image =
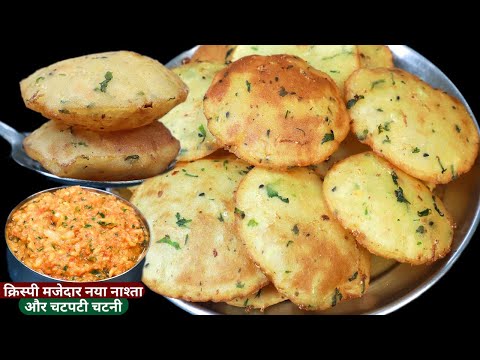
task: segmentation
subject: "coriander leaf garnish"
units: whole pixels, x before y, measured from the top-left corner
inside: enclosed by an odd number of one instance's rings
[[[461,129],[456,123],[455,128],[458,134],[459,133],[461,132]]]
[[[357,278],[358,274],[358,271],[354,273],[348,280],[349,282],[353,281]]]
[[[435,196],[432,196],[434,207],[438,214],[442,217],[444,216],[444,213],[441,212],[436,203]]]
[[[385,83],[385,80],[383,79],[379,80],[377,80],[373,82],[372,82],[371,86],[371,90],[375,88],[374,87],[380,84]]]
[[[333,307],[336,306],[337,302],[342,301],[340,300],[344,297],[343,296],[339,290],[337,289],[339,288],[335,288],[335,290],[334,294],[332,298],[332,302],[331,306]]]
[[[420,151],[421,150],[417,147],[415,147],[412,151],[412,153],[419,153]]]
[[[395,194],[398,202],[403,203],[405,203],[410,204],[410,203],[404,196],[403,190],[400,186],[396,191],[395,189]]]
[[[182,169],[182,173],[183,172],[185,176],[192,177],[193,177],[197,178],[198,176],[199,175],[194,175],[189,173],[184,169]]]
[[[224,222],[224,219],[222,213],[220,213],[219,217],[216,218],[221,222]]]
[[[252,227],[258,226],[258,222],[254,219],[250,219],[247,225],[247,226]]]
[[[326,133],[323,138],[321,144],[324,144],[326,142],[333,141],[334,139],[334,133],[332,129],[330,132],[331,133]]]
[[[362,95],[355,95],[353,99],[348,100],[347,105],[346,103],[347,109],[348,109],[352,108],[359,100],[364,99],[364,96]]]
[[[364,129],[362,133],[360,134],[356,134],[358,140],[361,141],[365,140],[368,135],[368,129]]]
[[[180,213],[177,212],[175,216],[176,216],[177,221],[176,222],[177,226],[186,228],[188,227],[187,224],[193,221],[190,219],[182,218],[180,214]]]
[[[285,89],[284,87],[281,87],[278,93],[281,97],[283,97],[287,95],[288,95],[288,93]]]
[[[245,284],[239,281],[237,281],[236,286],[238,288],[244,288]]]
[[[398,186],[398,177],[396,173],[394,172],[396,171],[392,171],[391,176],[394,183],[394,184]]]
[[[431,214],[431,209],[428,208],[422,211],[417,211],[418,216],[421,217],[427,216]]]
[[[112,72],[108,71],[107,71],[104,76],[105,80],[104,80],[99,84],[100,86],[100,88],[96,88],[95,90],[105,93],[108,85],[111,80],[113,79],[113,75]]]
[[[202,138],[201,144],[202,143],[205,141],[206,137],[206,131],[203,124],[198,127],[198,128],[199,131],[198,136]]]
[[[267,194],[269,198],[273,198],[275,197],[279,198],[282,202],[287,203],[289,203],[289,199],[281,196],[278,193],[273,187],[273,185],[269,184],[267,184],[266,187]]]
[[[441,168],[441,172],[442,174],[447,171],[447,169],[443,167],[443,166],[439,157],[440,156],[436,156],[438,162]]]
[[[140,156],[138,155],[130,155],[124,158],[126,159],[123,160],[133,162],[137,160],[139,160]]]
[[[416,233],[424,234],[426,231],[423,225],[421,225],[416,229]]]
[[[247,79],[246,81],[247,91],[250,92],[251,90],[251,84]]]
[[[242,220],[243,219],[245,218],[245,212],[235,207],[234,212],[234,214],[236,214],[240,216]]]
[[[292,232],[296,235],[300,234],[299,233],[299,229],[297,224],[295,224],[292,229]]]
[[[181,249],[180,248],[180,244],[179,246],[178,242],[172,241],[169,235],[165,235],[165,237],[157,241],[157,243],[164,243],[174,247],[177,250]]]
[[[286,247],[290,247],[288,246],[293,243],[295,242],[291,240],[289,240],[286,245]]]

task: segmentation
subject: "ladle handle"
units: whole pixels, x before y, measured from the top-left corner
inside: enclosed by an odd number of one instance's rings
[[[6,124],[1,121],[0,122],[0,136],[2,137],[9,142],[11,146],[12,146],[17,143],[21,143],[23,139],[23,135],[18,132],[13,128]]]

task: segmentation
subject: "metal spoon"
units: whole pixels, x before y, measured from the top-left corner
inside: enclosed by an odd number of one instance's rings
[[[97,181],[68,178],[59,177],[49,172],[45,169],[36,161],[30,158],[25,152],[23,146],[23,140],[29,133],[20,133],[8,125],[0,121],[0,135],[9,142],[12,148],[11,155],[14,160],[20,165],[31,170],[33,170],[49,178],[53,181],[63,184],[72,185],[79,185],[100,188],[104,188],[125,187],[137,185],[143,182],[143,179],[138,180],[120,181]],[[174,166],[175,162],[173,162],[166,171],[170,169]]]

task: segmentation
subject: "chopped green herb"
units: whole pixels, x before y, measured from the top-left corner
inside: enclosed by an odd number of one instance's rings
[[[290,113],[290,111],[288,110],[286,110],[285,117],[284,118],[286,119]]]
[[[423,225],[421,225],[417,228],[416,233],[424,234],[426,231]]]
[[[376,112],[383,112],[383,109],[379,108],[375,109],[378,111]]]
[[[179,246],[178,242],[172,241],[169,235],[165,235],[165,237],[155,242],[160,243],[164,243],[174,247],[177,250],[181,249],[180,248],[180,244]]]
[[[235,48],[230,48],[226,53],[225,58],[225,62],[227,62],[227,60],[230,55],[234,49]]]
[[[450,179],[454,180],[459,176],[457,175],[459,174],[455,173],[453,164],[452,163],[451,168],[452,178]]]
[[[258,226],[258,222],[254,219],[250,219],[247,225],[247,226],[252,227]]]
[[[104,76],[105,80],[100,83],[100,88],[96,88],[95,90],[105,93],[109,82],[113,79],[113,75],[112,72],[108,71],[107,71]]]
[[[443,166],[439,157],[440,156],[436,156],[438,162],[441,168],[441,172],[442,174],[447,171],[447,169],[443,167]]]
[[[180,213],[177,212],[175,216],[176,216],[177,221],[176,222],[177,226],[181,227],[188,228],[187,224],[193,221],[190,219],[182,218],[180,214]]]
[[[244,301],[243,306],[246,307],[247,307],[249,300],[248,298]]]
[[[98,269],[94,269],[90,271],[90,273],[97,276],[101,275],[101,273]]]
[[[250,48],[254,51],[258,51],[258,47],[257,46],[253,46]]]
[[[377,80],[373,82],[372,82],[371,86],[371,90],[375,88],[374,87],[380,84],[385,83],[385,80],[383,79],[379,80]]]
[[[361,135],[357,134],[356,135],[358,140],[362,141],[365,140],[368,135],[368,129],[364,129]]]
[[[382,125],[381,123],[378,127],[378,134],[382,133],[384,131],[390,131],[390,125],[392,122],[393,121],[390,121],[386,122]]]
[[[335,185],[331,190],[333,192],[335,192],[337,188]]]
[[[90,224],[86,224],[85,223],[84,228],[90,228],[93,226]]]
[[[128,161],[133,162],[139,160],[140,156],[138,155],[130,155],[126,157],[125,157],[124,161]]]
[[[185,237],[184,243],[184,247],[186,245],[189,239],[189,235],[188,233]]]
[[[275,197],[279,198],[282,202],[287,203],[289,203],[289,199],[281,196],[278,193],[273,187],[273,185],[269,184],[267,184],[266,187],[267,195],[269,198],[273,198]]]
[[[458,134],[459,133],[461,132],[461,129],[456,123],[455,128]]]
[[[391,141],[388,135],[386,135],[386,138],[381,142],[384,143],[391,143]]]
[[[41,81],[45,79],[45,78],[41,76],[37,78],[35,82],[37,84]]]
[[[394,79],[393,73],[390,73],[391,77],[392,85],[395,85],[396,83]]]
[[[419,153],[420,151],[421,150],[417,147],[415,147],[412,151],[412,153]]]
[[[295,242],[291,240],[289,240],[286,245],[286,247],[290,247],[288,246],[293,243]]]
[[[353,281],[357,278],[358,274],[358,271],[354,273],[348,280],[349,282]]]
[[[116,224],[110,223],[109,223],[102,221],[97,221],[98,224],[102,226],[107,226],[114,225]]]
[[[201,144],[202,143],[205,141],[206,137],[206,131],[203,124],[201,124],[198,128],[199,131],[198,136],[202,138]]]
[[[441,212],[436,203],[435,196],[432,196],[434,207],[438,214],[442,217],[444,216],[444,213]]]
[[[342,301],[340,300],[344,297],[343,296],[340,291],[336,287],[334,294],[332,298],[332,302],[331,306],[333,307],[337,305],[337,302]]]
[[[422,242],[418,241],[420,242],[417,242],[417,245],[422,245]]]
[[[428,208],[422,211],[417,211],[418,216],[421,217],[427,216],[431,214],[431,209]]]
[[[293,271],[287,270],[286,269],[285,273],[288,274],[292,272]]]
[[[223,163],[223,167],[227,170],[228,170],[228,166],[227,166],[229,162],[228,160],[224,160]]]
[[[348,110],[349,109],[352,108],[359,100],[364,99],[364,96],[362,95],[355,95],[353,99],[348,100],[346,105]]]
[[[296,235],[300,234],[299,233],[299,229],[297,224],[295,224],[292,229],[292,232]]]
[[[142,91],[140,91],[136,93],[138,94],[136,95],[140,96],[144,96],[146,94]]]
[[[184,169],[182,169],[182,173],[183,172],[185,176],[192,177],[198,178],[197,177],[199,176],[197,175],[190,174]]]
[[[245,218],[245,212],[235,207],[234,212],[234,214],[236,214],[240,216],[242,220],[243,219]]]
[[[424,157],[429,157],[429,154],[428,153],[424,153],[423,156]]]
[[[257,293],[256,292],[255,298],[259,298],[261,294],[262,290],[261,288]]]
[[[288,95],[288,93],[285,89],[284,87],[281,87],[278,93],[279,93],[280,96],[283,97],[287,95]]]
[[[221,212],[218,218],[217,218],[220,222],[224,222],[224,219],[222,214]]]
[[[403,203],[405,203],[410,204],[410,203],[404,196],[403,190],[400,186],[398,189],[399,190],[395,190],[395,194],[398,202]]]
[[[250,92],[251,88],[251,84],[247,79],[246,81],[247,91]]]
[[[70,114],[70,111],[66,109],[59,109],[59,111],[58,109],[59,113],[66,114]]]
[[[237,281],[236,286],[238,288],[244,288],[245,284],[240,282],[241,281]]]
[[[391,176],[394,183],[394,184],[398,186],[398,177],[396,173],[394,172],[396,171],[392,171]]]
[[[326,142],[333,141],[334,139],[334,133],[332,129],[330,132],[331,133],[326,133],[323,138],[321,144],[324,144]]]

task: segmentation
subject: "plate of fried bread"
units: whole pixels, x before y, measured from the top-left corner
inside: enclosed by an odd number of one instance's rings
[[[103,165],[113,179],[147,178],[139,186],[112,190],[131,201],[144,214],[151,231],[151,242],[144,264],[142,280],[148,288],[191,314],[386,314],[406,305],[434,285],[451,267],[468,244],[478,224],[480,191],[478,162],[479,126],[461,93],[442,71],[410,47],[396,45],[202,45],[186,51],[164,66],[151,59],[127,52],[106,53],[40,70],[21,84],[27,106],[51,119],[24,142],[28,154],[54,169],[65,148],[78,164],[67,171],[82,178],[87,143],[99,148],[95,162]],[[72,76],[86,70],[99,74],[98,88],[89,89],[89,100],[76,95],[83,90],[81,80],[73,90],[59,72]],[[60,92],[41,96],[45,86],[55,86]],[[158,76],[156,84],[145,80],[152,71]],[[121,73],[122,68],[138,68],[135,74]],[[44,155],[52,149],[57,149],[53,159]],[[170,161],[176,161],[175,167],[165,169]]]
[[[209,45],[193,48],[168,63],[196,96],[177,107],[164,123],[180,141],[184,158],[173,171],[158,176],[133,189],[132,201],[151,222],[154,242],[146,259],[143,280],[148,287],[192,314],[388,314],[421,295],[448,271],[468,243],[477,225],[480,189],[475,180],[479,170],[477,160],[479,138],[476,120],[460,92],[440,70],[422,56],[406,46],[354,45],[321,46]]]

